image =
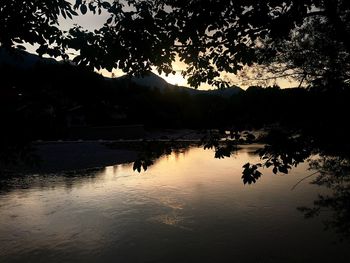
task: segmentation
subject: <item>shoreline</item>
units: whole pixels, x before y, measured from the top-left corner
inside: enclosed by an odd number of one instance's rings
[[[73,141],[69,142],[59,141],[57,142],[34,142],[32,145],[34,150],[34,154],[38,157],[39,163],[39,167],[35,168],[31,168],[28,172],[43,173],[53,173],[57,172],[90,169],[114,165],[134,162],[137,158],[138,152],[133,150],[119,148],[111,148],[104,144],[106,142],[96,141]]]

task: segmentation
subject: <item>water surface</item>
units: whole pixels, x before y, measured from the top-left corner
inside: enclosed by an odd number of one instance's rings
[[[290,189],[302,178],[311,173],[307,164],[300,165],[288,175],[280,176],[264,170],[264,176],[254,185],[242,185],[242,164],[258,162],[258,157],[253,154],[255,146],[245,147],[231,158],[216,160],[212,151],[194,147],[161,158],[145,172],[137,173],[132,171],[132,164],[127,164],[68,174],[34,175],[1,180],[0,197],[0,262],[307,262],[350,262],[350,247],[348,241],[339,242],[338,235],[331,230],[324,230],[324,222],[328,216],[326,212],[319,217],[306,220],[296,207],[312,205],[319,193],[326,193],[327,189],[309,184],[311,178],[304,181],[293,190]]]

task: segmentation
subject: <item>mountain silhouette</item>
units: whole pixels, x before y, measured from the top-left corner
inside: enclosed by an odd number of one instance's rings
[[[163,92],[168,89],[182,91],[186,92],[192,95],[214,95],[226,97],[229,97],[244,91],[244,90],[236,86],[234,86],[224,89],[202,90],[195,89],[187,87],[175,85],[169,83],[161,77],[154,73],[150,71],[145,74],[141,76],[136,76],[126,75],[116,78],[115,80],[119,81],[126,84],[131,82],[140,86],[151,88],[156,88]]]
[[[142,76],[136,76],[126,75],[116,78],[116,80],[129,81],[134,83],[140,86],[155,88],[162,90],[175,86],[171,84],[156,74],[150,71],[148,72]]]
[[[34,54],[21,50],[15,50],[9,51],[5,49],[0,47],[0,66],[10,66],[23,69],[27,69],[32,67],[39,63],[45,64],[60,63],[54,59],[50,58],[44,58]]]
[[[224,89],[200,90],[187,87],[174,85],[169,83],[161,77],[150,71],[141,76],[136,76],[126,75],[113,79],[123,85],[127,85],[131,82],[140,86],[151,88],[156,88],[163,92],[167,90],[174,90],[186,92],[191,95],[213,95],[225,97],[229,97],[244,91],[240,87],[234,86]],[[43,64],[52,64],[59,63],[61,62],[51,58],[44,58],[34,54],[24,51],[20,50],[16,50],[10,53],[10,52],[0,47],[0,66],[6,66],[6,65],[22,69],[27,69],[33,67],[38,63]],[[105,80],[112,80],[106,77]]]

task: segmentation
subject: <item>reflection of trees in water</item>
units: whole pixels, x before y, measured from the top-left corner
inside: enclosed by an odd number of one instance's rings
[[[34,188],[42,190],[49,189],[54,189],[58,187],[63,187],[68,191],[72,190],[73,186],[75,188],[85,185],[87,183],[93,183],[99,180],[102,175],[102,168],[95,168],[93,169],[88,169],[76,171],[70,171],[59,173],[43,175],[24,175],[0,177],[0,192],[7,192],[16,191],[19,189],[30,189]]]
[[[147,141],[141,142],[138,148],[139,153],[137,159],[133,165],[133,170],[135,171],[141,172],[142,168],[145,172],[149,166],[153,165],[160,157],[174,153],[176,159],[180,153],[186,153],[189,149],[189,147],[194,143],[183,141],[178,141],[174,140],[168,141],[161,141],[153,140],[151,141]]]
[[[331,218],[325,221],[324,222],[326,229],[332,229],[336,231],[336,233],[340,234],[341,238],[350,238],[350,159],[346,157],[334,156],[323,156],[315,160],[310,161],[310,168],[318,171],[318,176],[311,182],[314,184],[326,187],[331,190],[331,194],[323,195],[319,195],[317,199],[313,202],[313,207],[299,207],[298,209],[303,212],[306,218],[312,218],[326,212],[331,214]]]
[[[335,230],[343,238],[350,238],[350,161],[349,154],[340,153],[341,148],[334,150],[334,144],[331,149],[318,144],[315,138],[296,133],[283,130],[274,130],[259,140],[265,147],[258,147],[248,153],[260,156],[260,163],[250,164],[243,164],[242,180],[244,184],[256,183],[262,175],[261,168],[269,168],[274,173],[282,173],[286,174],[301,163],[307,161],[310,166],[310,174],[298,182],[293,189],[306,178],[315,177],[311,184],[323,186],[331,190],[330,194],[318,196],[311,207],[301,207],[297,208],[308,218],[319,216],[324,212],[331,213],[332,217],[324,222],[326,228]],[[154,164],[163,156],[173,154],[177,159],[180,154],[186,154],[192,146],[200,146],[206,149],[212,149],[215,153],[213,157],[220,158],[230,157],[237,152],[240,144],[251,145],[255,138],[252,133],[239,131],[223,131],[216,130],[203,133],[202,141],[192,142],[178,140],[162,141],[144,141],[133,144],[133,149],[139,152],[138,158],[133,165],[127,165],[138,171],[145,170],[150,166]],[[36,177],[34,176],[14,178],[0,178],[0,191],[10,191],[20,188],[24,189],[36,187],[42,189],[52,188],[63,185],[67,190],[84,184],[90,180],[94,183],[103,174],[99,168],[61,174]]]
[[[265,143],[264,147],[256,149],[254,153],[259,155],[261,162],[253,164],[248,163],[243,165],[243,172],[242,179],[244,184],[256,183],[263,173],[258,170],[263,167],[272,169],[273,174],[282,173],[286,174],[295,167],[306,161],[308,162],[311,170],[310,174],[298,182],[292,189],[305,179],[315,175],[317,177],[311,183],[329,188],[332,193],[328,195],[319,195],[317,200],[314,201],[313,207],[300,207],[297,209],[304,213],[306,218],[318,216],[325,210],[333,216],[324,222],[326,229],[333,229],[343,238],[350,238],[350,159],[346,156],[338,155],[330,154],[329,148],[319,145],[314,138],[293,132],[289,132],[278,130],[274,130],[260,141]],[[251,143],[255,137],[250,133],[238,132],[229,132],[211,131],[205,135],[198,144],[206,149],[213,149],[215,153],[213,157],[218,158],[229,157],[239,149],[239,143]],[[160,142],[152,141],[144,144],[138,160],[134,164],[133,169],[138,171],[145,170],[156,161],[159,157],[175,152],[176,155],[188,148],[186,144],[176,141]]]
[[[138,159],[134,162],[133,169],[139,172],[142,170],[147,170],[149,166],[153,165],[157,159],[164,155],[175,154],[175,158],[180,153],[185,153],[189,150],[189,146],[194,145],[208,149],[213,149],[215,153],[214,157],[219,159],[229,157],[238,150],[238,144],[242,143],[246,144],[254,142],[255,137],[251,132],[243,131],[244,132],[233,130],[208,130],[206,131],[199,131],[198,135],[201,139],[197,142],[183,140],[181,136],[175,139],[167,141],[156,141],[158,140],[146,141],[140,143]]]
[[[343,238],[350,238],[350,161],[349,154],[347,150],[346,138],[343,138],[344,145],[339,145],[330,141],[322,141],[324,144],[320,144],[316,137],[309,137],[302,134],[289,133],[280,131],[270,133],[265,139],[266,145],[255,152],[261,157],[261,163],[255,164],[245,164],[243,167],[243,174],[242,178],[244,183],[254,183],[260,178],[262,174],[259,170],[260,167],[272,168],[273,173],[287,173],[292,169],[304,161],[309,161],[310,170],[315,171],[301,180],[292,188],[294,189],[301,181],[312,176],[317,176],[311,183],[317,185],[326,187],[331,190],[331,194],[321,195],[314,202],[312,207],[299,207],[298,210],[302,211],[306,218],[318,216],[322,213],[326,212],[331,214],[331,218],[324,222],[326,229],[332,229]],[[319,155],[316,159],[310,157]]]
[[[190,149],[191,148],[187,146],[187,147],[175,149],[173,152],[176,160],[180,160],[179,159],[181,155],[185,157]]]
[[[310,143],[310,138],[304,136],[293,132],[288,132],[280,130],[272,130],[261,140],[266,145],[262,148],[257,150],[256,153],[260,156],[261,162],[256,164],[252,164],[248,163],[243,166],[243,175],[242,177],[244,184],[249,183],[247,184],[255,183],[257,179],[259,179],[262,174],[259,170],[260,167],[271,168],[274,174],[281,173],[288,174],[291,169],[297,166],[311,156],[315,151]]]

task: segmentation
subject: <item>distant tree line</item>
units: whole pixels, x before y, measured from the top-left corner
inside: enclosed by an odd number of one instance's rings
[[[348,131],[346,123],[347,117],[348,102],[350,95],[348,90],[326,90],[297,88],[287,89],[281,89],[277,86],[264,88],[257,86],[251,86],[246,91],[227,97],[202,94],[192,95],[183,90],[174,88],[165,89],[161,91],[156,88],[140,86],[132,82],[113,79],[107,79],[86,69],[62,63],[58,64],[41,65],[28,69],[22,69],[11,67],[0,68],[3,73],[1,95],[1,123],[9,136],[47,139],[52,138],[64,138],[68,129],[72,126],[100,126],[132,124],[143,124],[148,128],[192,128],[197,129],[224,128],[260,128],[273,125],[277,125],[285,127],[302,128],[311,132],[324,131],[325,136],[344,137]]]

